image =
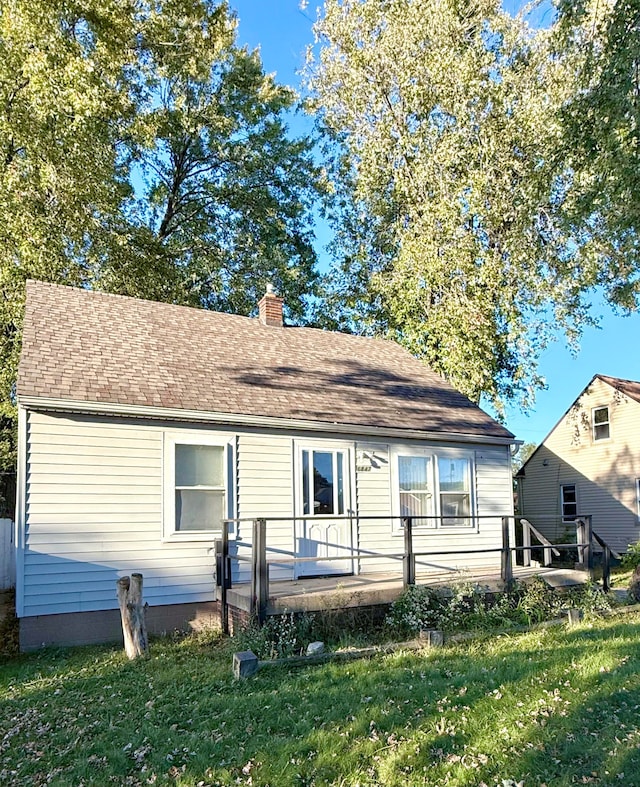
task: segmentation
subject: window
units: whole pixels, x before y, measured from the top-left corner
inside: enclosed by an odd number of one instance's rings
[[[593,433],[593,437],[594,441],[597,441],[609,439],[610,435],[609,407],[599,407],[593,409],[592,413]]]
[[[402,517],[408,516],[417,517],[428,517],[433,515],[433,508],[432,493],[430,489],[430,470],[431,458],[426,456],[398,456],[398,471],[400,506],[400,513]],[[423,525],[433,525],[433,521],[427,520],[417,523]]]
[[[402,517],[410,516],[414,518],[414,525],[434,528],[473,527],[473,460],[470,454],[450,449],[443,449],[434,453],[426,449],[408,449],[397,453],[395,463],[397,512]],[[397,520],[394,528],[399,529]]]
[[[561,510],[563,522],[571,522],[576,519],[578,510],[577,505],[577,494],[575,484],[566,484],[561,486]]]
[[[307,516],[322,515],[345,515],[345,452],[338,450],[323,450],[303,449],[301,453],[302,463],[302,487],[303,515]]]
[[[636,480],[636,499],[637,509],[638,523],[640,523],[640,478],[639,478],[637,479]]]
[[[227,480],[230,475],[228,466],[231,460],[230,446],[224,438],[219,439],[209,435],[199,436],[175,434],[167,436],[165,443],[165,499],[164,506],[165,536],[185,540],[209,540],[222,531],[222,520],[231,516],[228,507]]]
[[[438,460],[438,475],[440,502],[440,510],[443,527],[452,526],[470,525],[471,505],[470,482],[470,458],[452,458],[440,456]]]

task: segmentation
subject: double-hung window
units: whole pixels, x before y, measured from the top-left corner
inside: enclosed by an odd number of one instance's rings
[[[467,457],[454,458],[446,456],[438,456],[438,484],[439,488],[441,523],[443,527],[456,526],[471,526],[471,460]]]
[[[396,491],[399,517],[412,516],[414,526],[438,528],[459,527],[474,527],[473,508],[473,460],[471,454],[451,449],[416,449],[397,450],[395,459]]]
[[[410,456],[398,455],[398,476],[400,511],[401,517],[434,517],[433,502],[431,460],[431,456]],[[416,524],[427,526],[433,526],[435,522],[431,519],[420,519]]]
[[[607,406],[594,408],[592,411],[593,441],[606,440],[610,438],[610,429],[609,408]]]
[[[222,532],[222,521],[232,515],[229,506],[231,498],[229,494],[229,466],[232,461],[231,445],[226,438],[207,435],[194,435],[169,434],[165,439],[164,476],[165,485],[164,496],[164,537],[182,540],[209,540]]]

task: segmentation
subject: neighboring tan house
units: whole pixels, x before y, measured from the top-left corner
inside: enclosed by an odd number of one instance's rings
[[[591,515],[594,531],[616,550],[623,553],[629,545],[640,539],[640,383],[596,374],[558,423],[517,473],[519,492],[519,510],[539,530],[557,544],[564,534],[575,533],[574,521],[577,515]]]
[[[84,642],[118,638],[119,628],[115,584],[119,576],[142,571],[151,629],[178,627],[197,617],[216,616],[214,539],[220,537],[223,518],[236,519],[230,533],[238,553],[251,538],[251,518],[267,518],[268,549],[280,555],[312,558],[303,564],[272,566],[272,580],[330,573],[402,571],[396,557],[404,542],[400,515],[417,515],[413,541],[437,549],[495,549],[501,546],[501,517],[513,514],[510,456],[513,435],[394,342],[283,325],[283,301],[270,292],[259,302],[259,318],[248,318],[29,281],[18,384],[19,436],[17,522],[17,609],[23,648],[54,642]],[[450,554],[433,564],[450,569],[500,563],[496,552],[470,556]],[[234,582],[248,580],[248,564],[235,562]],[[341,563],[315,563],[314,556],[347,555]],[[380,553],[384,559],[366,562],[358,555]]]

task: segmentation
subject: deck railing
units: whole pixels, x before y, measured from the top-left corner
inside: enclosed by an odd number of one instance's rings
[[[386,552],[350,547],[341,555],[302,557],[281,548],[269,548],[267,542],[267,518],[226,520],[221,540],[216,541],[216,583],[219,589],[223,631],[228,632],[229,609],[228,591],[232,586],[232,562],[249,565],[250,589],[250,611],[260,625],[265,621],[267,614],[271,566],[290,567],[295,573],[295,567],[306,563],[327,564],[329,574],[331,566],[341,562],[395,561],[401,564],[404,587],[416,584],[416,567],[428,559],[447,557],[469,557],[488,555],[500,556],[500,576],[506,587],[512,583],[514,556],[521,552],[524,556],[524,565],[530,565],[533,546],[531,542],[532,533],[540,542],[545,554],[545,564],[551,563],[551,552],[558,557],[560,549],[578,550],[578,563],[590,572],[593,567],[591,544],[594,540],[604,548],[606,559],[610,562],[611,555],[618,556],[591,530],[591,518],[585,515],[576,520],[576,542],[552,544],[526,519],[523,523],[523,544],[511,544],[511,537],[515,524],[515,517],[495,515],[469,517],[478,527],[481,520],[500,520],[502,530],[501,543],[489,548],[440,548],[416,549],[415,537],[444,532],[445,528],[424,527],[424,521],[438,519],[434,517],[396,517],[389,515],[359,516],[333,517],[335,521],[343,520],[363,522],[367,520],[401,520],[403,534],[402,551]],[[251,524],[252,534],[251,542],[234,540],[235,548],[246,548],[249,554],[230,554],[229,527]],[[313,517],[270,517],[268,522],[296,522],[313,519]],[[605,583],[608,589],[609,576],[608,562]]]

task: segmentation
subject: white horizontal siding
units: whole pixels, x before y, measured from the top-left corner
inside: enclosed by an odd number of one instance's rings
[[[136,570],[144,573],[145,599],[152,605],[206,601],[214,598],[214,555],[211,542],[162,541],[163,486],[163,437],[165,430],[235,435],[236,466],[233,488],[238,519],[237,540],[230,543],[232,551],[249,557],[252,534],[252,519],[265,517],[270,560],[291,555],[295,551],[294,514],[295,459],[294,449],[300,436],[155,423],[142,426],[134,421],[104,417],[95,419],[29,412],[27,425],[26,522],[22,589],[22,615],[33,615],[117,608],[115,579]],[[340,445],[348,445],[353,459],[357,450],[366,450],[373,460],[371,470],[361,469],[348,474],[355,487],[351,492],[351,505],[356,516],[355,547],[388,555],[403,552],[403,537],[393,533],[389,444],[340,440]],[[414,540],[417,551],[500,545],[501,533],[500,515],[512,508],[507,449],[491,448],[476,454],[476,498],[478,513],[491,513],[494,518],[481,523],[479,532],[417,531]],[[360,571],[402,571],[402,562],[391,559],[361,561]],[[292,578],[294,569],[283,566],[272,566],[271,580]],[[234,561],[234,581],[249,579],[249,564]],[[470,565],[469,559],[432,558],[448,568]],[[335,446],[339,439],[327,434],[327,445]],[[314,436],[312,443],[322,445],[322,437]],[[474,561],[486,566],[487,556]]]
[[[476,529],[414,528],[413,545],[416,552],[430,553],[429,557],[420,558],[417,562],[417,570],[465,570],[492,565],[499,566],[502,541],[502,517],[513,515],[513,500],[510,456],[507,447],[487,446],[475,452],[475,506],[478,517]],[[398,507],[392,501],[390,457],[393,445],[358,444],[358,449],[371,454],[373,461],[371,470],[357,471],[357,481],[360,547],[384,554],[398,554],[404,551],[404,538],[390,518],[383,515]],[[396,559],[361,560],[361,572],[402,571],[402,563]],[[462,555],[463,550],[496,550],[475,555]],[[414,445],[433,449],[437,454],[438,444],[418,443]],[[366,520],[366,514],[377,516],[375,520]],[[456,553],[446,555],[442,552]]]
[[[25,616],[117,608],[116,579],[137,570],[144,574],[144,598],[151,605],[213,600],[214,595],[214,556],[208,543],[162,542],[162,427],[153,425],[142,427],[124,420],[76,418],[30,412],[28,418],[23,608]]]
[[[403,540],[392,536],[393,522],[389,515],[392,509],[390,470],[390,454],[389,445],[385,444],[358,442],[357,450],[365,453],[371,465],[370,469],[358,469],[356,473],[357,499],[358,529],[358,546],[361,553],[370,550],[375,553],[388,554],[403,552]],[[394,559],[372,558],[360,560],[360,571],[364,573],[389,572],[402,572],[402,562]]]
[[[279,517],[293,517],[293,442],[291,437],[277,435],[239,434],[237,447],[238,487],[238,517],[242,519],[263,518],[267,519],[267,533],[268,559],[274,559],[280,549],[285,552],[284,557],[291,557],[294,550],[294,526],[292,521],[278,521]],[[293,568],[273,565],[269,574],[272,580],[290,579],[293,575]],[[250,574],[249,563],[236,563],[235,581],[248,581]],[[244,542],[252,542],[252,522],[240,522],[239,527],[239,538]],[[237,553],[249,557],[250,549],[240,547]]]

